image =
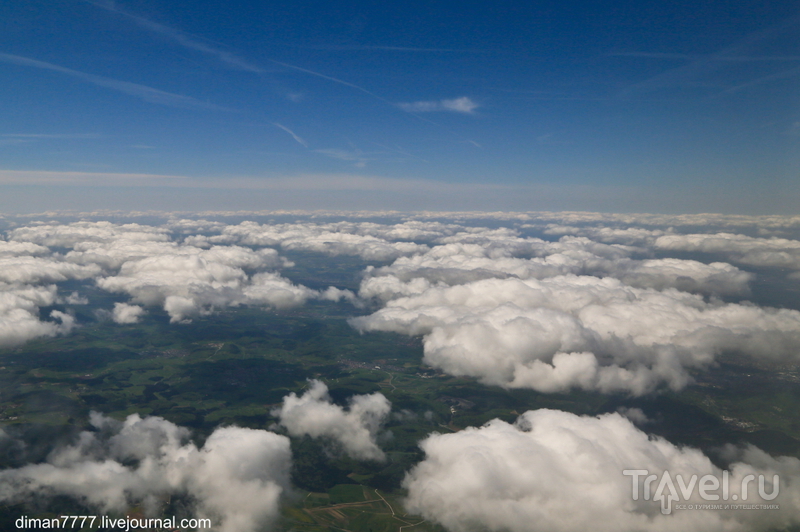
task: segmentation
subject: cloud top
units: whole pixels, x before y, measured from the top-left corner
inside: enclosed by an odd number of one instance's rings
[[[188,440],[187,430],[159,417],[141,417],[134,413],[121,422],[93,412],[90,420],[96,432],[81,432],[75,444],[54,450],[46,462],[0,472],[0,500],[16,503],[57,495],[67,495],[101,512],[123,512],[135,505],[143,505],[149,515],[157,514],[166,495],[189,495],[194,516],[210,519],[220,532],[254,532],[277,516],[279,499],[288,487],[291,452],[288,438],[266,431],[235,427],[221,427],[212,433],[200,449]]]
[[[344,408],[331,402],[326,384],[318,380],[311,380],[307,391],[301,396],[292,393],[285,397],[281,406],[271,413],[280,419],[279,423],[293,436],[307,435],[316,438],[327,438],[337,442],[348,455],[359,459],[383,461],[386,457],[376,442],[376,435],[391,410],[390,402],[382,394],[356,395],[350,398],[348,406]]]
[[[777,473],[782,480],[778,500],[768,501],[759,498],[752,483],[746,502],[752,504],[779,503],[780,511],[674,511],[669,515],[662,515],[653,484],[648,501],[643,499],[643,487],[639,486],[639,500],[632,500],[632,478],[623,474],[623,470],[646,470],[659,477],[667,470],[674,480],[678,474],[687,481],[693,475],[712,475],[721,480],[722,472],[698,449],[676,446],[665,440],[648,436],[619,414],[608,414],[597,417],[582,417],[555,410],[526,411],[513,425],[497,419],[479,428],[471,427],[457,433],[431,435],[421,443],[426,458],[407,474],[403,485],[408,491],[406,508],[453,531],[482,530],[521,532],[530,530],[534,522],[536,530],[566,532],[578,530],[619,531],[657,530],[716,531],[769,530],[800,522],[800,506],[796,481],[800,472],[800,461],[790,457],[773,458],[754,448],[728,451],[736,455],[730,466],[730,494],[741,500],[742,479],[749,474],[763,474],[770,482]],[[706,503],[695,490],[688,503]]]
[[[246,305],[291,308],[311,300],[348,301],[374,311],[351,322],[361,330],[423,335],[425,362],[454,375],[470,375],[488,384],[556,392],[573,389],[644,394],[664,386],[678,390],[691,381],[691,372],[710,368],[721,353],[735,351],[760,358],[791,359],[800,347],[800,312],[788,309],[772,309],[734,301],[751,296],[758,272],[746,268],[789,268],[799,242],[790,238],[758,237],[732,232],[736,226],[753,233],[792,232],[799,226],[793,218],[767,217],[620,215],[585,213],[458,213],[448,217],[435,213],[350,216],[329,213],[289,222],[235,221],[172,217],[163,225],[98,221],[28,223],[6,231],[8,240],[0,241],[0,278],[3,300],[0,341],[10,346],[36,336],[67,333],[75,323],[67,311],[39,320],[39,308],[58,302],[85,302],[84,296],[58,295],[58,283],[73,280],[91,281],[104,290],[129,297],[111,312],[118,322],[134,323],[146,309],[161,307],[176,324],[228,307]],[[358,296],[337,286],[316,290],[293,283],[280,273],[293,265],[279,254],[285,251],[356,257],[366,263]],[[700,234],[698,223],[714,223]]]

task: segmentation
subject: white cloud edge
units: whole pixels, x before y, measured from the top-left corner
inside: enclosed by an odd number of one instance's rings
[[[481,106],[470,98],[465,96],[449,99],[431,100],[411,102],[401,102],[396,105],[404,111],[411,113],[446,112],[451,112],[463,114],[474,114],[474,110]]]

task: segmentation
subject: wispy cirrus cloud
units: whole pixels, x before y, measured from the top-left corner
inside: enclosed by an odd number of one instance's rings
[[[356,167],[362,168],[366,166],[366,162],[370,159],[364,157],[364,153],[359,150],[350,151],[339,149],[317,149],[316,152],[331,158],[344,161],[354,162]]]
[[[265,69],[218,47],[207,44],[198,38],[162,24],[157,23],[145,18],[130,14],[116,7],[112,2],[97,2],[86,0],[93,5],[124,16],[144,28],[171,39],[185,48],[205,53],[213,56],[228,66],[237,69],[259,74],[266,73]],[[392,105],[388,100],[360,86],[341,79],[295,65],[272,59],[264,58],[271,63],[292,70],[320,78],[355,89],[371,96],[387,104]]]
[[[123,16],[131,20],[141,27],[169,38],[188,48],[215,56],[228,67],[255,73],[263,73],[264,69],[245,60],[231,53],[205,43],[196,37],[190,36],[185,33],[142,17],[131,14],[118,8],[114,2],[102,2],[86,0],[90,4]]]
[[[776,56],[752,52],[764,47],[764,43],[784,34],[795,32],[800,22],[800,16],[787,17],[780,23],[750,34],[734,43],[714,53],[701,55],[665,54],[642,52],[616,53],[609,55],[633,57],[671,59],[687,59],[687,63],[664,71],[627,87],[620,92],[620,96],[629,97],[635,94],[649,92],[682,86],[689,87],[717,88],[720,84],[725,85],[729,84],[718,79],[726,67],[732,63],[753,62],[793,62],[798,60],[798,56]],[[750,86],[796,75],[799,69],[793,68],[783,72],[772,74],[738,84],[732,88],[723,89],[718,95],[737,91]]]
[[[615,52],[607,54],[613,57],[634,57],[658,59],[670,59],[693,60],[691,61],[701,60],[727,62],[793,62],[800,61],[800,56],[764,56],[742,55],[720,55],[718,54],[708,55],[677,53],[643,52],[634,51],[632,52]]]
[[[307,148],[309,147],[307,142],[295,133],[290,129],[280,123],[274,122],[273,125],[284,131],[293,137],[292,138],[300,144]]]
[[[202,101],[192,97],[171,93],[143,85],[86,73],[46,62],[12,54],[0,53],[0,61],[8,63],[42,69],[56,72],[70,76],[101,87],[108,88],[140,99],[148,102],[172,107],[189,108],[196,108],[220,111],[233,111],[231,109]]]
[[[192,36],[181,31],[126,12],[118,8],[114,2],[109,0],[84,0],[93,5],[124,16],[144,28],[171,39],[185,48],[205,53],[215,57],[230,67],[258,74],[266,73],[265,69],[216,46],[204,42],[197,37]],[[440,124],[418,115],[421,113],[435,111],[446,111],[471,114],[479,105],[467,97],[441,100],[437,102],[420,102],[396,104],[364,87],[339,78],[293,64],[266,57],[263,60],[275,65],[357,90],[392,107],[397,107],[415,116],[419,120],[441,128]],[[375,46],[368,49],[405,52],[436,52],[452,51],[448,49],[431,49],[407,47],[390,47]],[[298,101],[303,98],[301,94],[291,93],[286,97],[291,101]],[[363,167],[366,163],[362,160],[357,163],[357,167]],[[465,142],[469,142],[479,147],[474,141],[463,139]],[[433,103],[433,106],[425,105],[429,103]]]
[[[467,96],[451,99],[445,99],[430,101],[422,101],[402,103],[396,104],[399,108],[407,112],[412,113],[441,112],[453,112],[467,114],[472,114],[480,105]]]
[[[377,51],[434,53],[438,52],[449,53],[472,53],[481,52],[480,50],[466,49],[442,48],[419,47],[399,46],[373,45],[304,45],[295,47],[299,48],[330,51]]]

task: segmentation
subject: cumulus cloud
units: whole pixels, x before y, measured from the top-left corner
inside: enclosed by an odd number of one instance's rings
[[[398,107],[407,112],[415,113],[438,112],[442,111],[469,114],[473,113],[475,109],[480,106],[470,98],[466,96],[452,99],[446,99],[431,101],[422,101],[403,103],[397,103]]]
[[[71,305],[87,305],[89,302],[88,297],[80,295],[77,291],[73,291],[73,292],[64,298],[64,302]]]
[[[221,232],[229,226],[217,222],[174,220],[165,226],[84,221],[68,224],[36,223],[8,231],[9,240],[0,242],[0,292],[6,292],[0,321],[1,341],[12,345],[33,337],[69,331],[73,322],[70,316],[56,312],[52,316],[63,323],[41,322],[34,316],[40,306],[57,302],[49,298],[46,303],[31,304],[32,299],[18,295],[26,293],[49,293],[54,289],[40,287],[44,283],[94,279],[97,286],[110,292],[128,294],[134,303],[149,306],[162,306],[173,322],[184,322],[195,316],[207,314],[218,308],[240,305],[265,305],[282,308],[300,305],[312,298],[355,301],[354,293],[333,287],[319,291],[296,285],[278,274],[275,270],[293,266],[274,249],[244,247],[231,242],[231,237],[222,235],[222,245],[211,244],[203,233]],[[141,307],[120,302],[111,315],[117,323],[135,323],[144,311]],[[360,242],[366,239],[389,250],[392,257],[398,256],[392,245],[376,237],[353,237]],[[86,299],[76,295],[56,300],[73,304],[85,303]],[[349,243],[349,247],[371,255],[387,252],[358,247],[358,243]],[[172,240],[175,233],[186,235],[183,243]],[[397,247],[417,248],[415,244],[401,243]],[[331,242],[324,240],[318,244],[326,247]]]
[[[304,287],[297,287],[287,280],[274,273],[265,272],[249,277],[243,268],[261,268],[281,264],[276,252],[272,249],[256,251],[236,246],[216,246],[206,250],[189,246],[163,246],[150,250],[151,255],[140,258],[127,258],[121,265],[117,273],[96,280],[99,287],[111,292],[126,293],[132,296],[133,301],[150,306],[161,305],[170,315],[172,321],[181,321],[193,316],[208,312],[214,308],[248,303],[265,304],[282,307],[300,304],[317,293]],[[103,260],[98,256],[106,249],[94,248],[90,252],[92,261]],[[114,256],[119,249],[111,249],[110,256]],[[80,260],[87,260],[84,254]]]
[[[665,235],[655,240],[654,247],[661,250],[699,252],[721,254],[734,262],[751,266],[785,268],[795,270],[800,270],[800,241],[780,238],[756,238],[740,234],[724,233],[710,234]]]
[[[236,268],[256,269],[261,268],[276,268],[291,265],[281,258],[274,249],[262,249],[255,251],[251,249],[237,246],[202,246],[207,249],[191,245],[183,245],[173,242],[136,242],[123,237],[108,243],[84,242],[76,243],[73,250],[66,254],[66,260],[81,264],[98,264],[108,269],[118,269],[128,262],[160,256],[169,256],[198,257],[210,263],[217,263]]]
[[[0,258],[6,257],[27,256],[32,256],[45,255],[50,253],[50,249],[46,247],[35,244],[31,242],[26,242],[8,241],[0,240]]]
[[[747,215],[708,213],[671,215],[640,213],[605,213],[572,211],[550,212],[504,212],[491,213],[467,212],[447,213],[450,218],[462,220],[479,219],[510,220],[525,222],[553,223],[567,225],[588,224],[656,227],[660,226],[709,227],[783,229],[800,227],[800,216],[770,215],[751,216]],[[442,213],[415,214],[416,219],[444,217]]]
[[[564,235],[585,236],[595,241],[607,243],[618,243],[635,246],[650,245],[659,237],[669,233],[668,231],[635,227],[620,228],[600,226],[584,226],[580,227],[555,224],[547,224],[544,233],[550,235]]]
[[[700,262],[676,259],[631,259],[634,253],[646,253],[646,249],[632,244],[649,245],[665,231],[633,230],[613,230],[607,239],[620,232],[626,235],[630,245],[599,242],[583,236],[573,236],[568,232],[557,243],[535,238],[521,238],[517,230],[507,227],[489,229],[435,221],[408,220],[397,224],[346,221],[327,223],[258,224],[253,222],[245,222],[235,226],[212,228],[219,234],[188,237],[185,242],[200,247],[206,247],[216,244],[235,244],[251,246],[280,246],[286,249],[315,251],[332,255],[356,255],[368,260],[386,261],[395,260],[395,264],[370,273],[374,275],[395,274],[407,279],[416,276],[443,281],[451,284],[498,275],[512,275],[522,278],[541,278],[568,273],[618,277],[635,286],[658,288],[674,287],[688,291],[719,295],[746,295],[752,275],[726,263],[705,264]],[[199,222],[201,227],[208,228],[205,222]],[[191,227],[182,221],[182,228]]]
[[[98,265],[94,264],[81,265],[55,259],[29,256],[18,256],[12,257],[0,258],[0,281],[8,283],[29,284],[60,282],[72,279],[82,280],[94,277],[100,274],[102,270]]]
[[[389,241],[373,227],[372,231],[350,224],[317,224],[309,223],[261,225],[254,222],[244,222],[238,225],[226,227],[221,234],[207,239],[211,243],[236,243],[249,246],[279,246],[288,250],[299,250],[314,251],[331,255],[353,255],[369,260],[385,261],[394,259],[400,256],[413,254],[427,250],[427,246],[410,242],[395,242]],[[380,234],[375,236],[369,232]]]
[[[349,290],[343,290],[332,286],[321,292],[318,297],[322,300],[326,300],[336,302],[343,300],[348,301],[356,305],[361,305],[361,302],[357,298],[356,294]]]
[[[403,280],[421,278],[453,285],[484,278],[513,276],[523,279],[540,279],[568,274],[617,278],[632,286],[657,289],[676,288],[686,291],[718,295],[745,295],[749,293],[749,283],[754,276],[729,264],[717,262],[709,264],[684,259],[634,259],[629,256],[635,251],[624,246],[602,244],[583,238],[565,237],[555,243],[533,238],[524,238],[492,231],[487,233],[462,233],[440,239],[446,243],[434,247],[427,252],[397,259],[392,265],[368,271],[371,277],[394,275]],[[365,297],[377,296],[385,299],[388,295],[373,293],[373,287],[381,282],[368,280],[362,291]]]
[[[717,262],[707,264],[692,260],[665,258],[667,259],[631,260],[621,260],[613,264],[599,265],[598,272],[603,272],[602,266],[607,266],[606,273],[631,286],[661,290],[668,288],[676,288],[682,291],[726,296],[750,294],[749,284],[755,276],[727,263]]]
[[[53,255],[48,247],[32,242],[9,240],[0,240],[0,346],[12,346],[40,336],[52,336],[69,333],[76,324],[73,316],[55,309],[49,313],[50,320],[42,321],[39,316],[40,308],[63,302],[57,295],[57,287],[53,283],[71,280],[83,280],[92,278],[101,273],[102,269],[96,265],[81,265],[68,262],[61,257]],[[84,301],[76,293],[66,298],[69,303],[79,304]]]
[[[705,367],[747,331],[768,338],[764,345],[782,344],[776,352],[785,353],[795,340],[784,316],[775,336],[771,324],[764,329],[716,319],[686,328],[700,348],[677,343],[669,331],[657,340],[646,341],[621,326],[628,312],[655,330],[663,328],[658,320],[700,312],[702,318],[720,314],[717,303],[683,295],[748,297],[753,274],[730,264],[664,257],[665,252],[690,250],[682,240],[699,235],[680,235],[659,223],[685,227],[707,222],[726,227],[760,224],[771,231],[798,225],[786,217],[733,217],[718,215],[667,216],[582,213],[458,213],[446,219],[441,213],[395,214],[380,224],[369,212],[343,220],[342,213],[327,213],[341,221],[324,222],[319,218],[291,223],[259,223],[247,221],[231,225],[219,221],[172,218],[163,226],[84,221],[68,224],[34,222],[7,232],[8,241],[0,241],[0,279],[10,285],[38,285],[91,278],[104,290],[130,296],[128,305],[161,306],[176,323],[229,306],[262,305],[284,308],[300,305],[311,299],[345,300],[362,307],[368,299],[388,307],[356,324],[365,329],[416,330],[425,335],[426,357],[432,361],[446,351],[454,354],[437,360],[458,374],[473,375],[503,386],[529,386],[544,390],[578,388],[643,392],[663,383],[677,389],[686,383],[689,368]],[[575,292],[617,293],[627,307],[605,325],[589,311],[608,302],[564,308],[499,299],[479,309],[444,300],[429,312],[422,303],[412,302],[406,312],[421,314],[419,319],[406,316],[393,325],[400,300],[408,302],[450,288],[473,288],[483,281],[499,282],[502,295],[516,280],[527,283],[524,293],[539,280],[553,298],[583,298]],[[358,295],[333,287],[316,291],[290,282],[278,272],[292,265],[273,249],[355,256],[375,264],[366,270]],[[789,264],[793,259],[792,240],[735,236],[726,242],[727,256],[740,265]],[[515,339],[498,340],[504,347],[492,356],[505,361],[488,374],[479,368],[481,357],[453,364],[444,360],[478,349],[469,338],[480,327],[488,327],[487,346],[514,322]],[[750,250],[770,244],[773,254],[756,257],[731,250],[731,240]],[[538,344],[536,327],[555,333],[564,330],[562,342]],[[556,242],[522,235],[526,226],[560,237]],[[759,352],[745,340],[737,350]],[[702,235],[706,245],[721,234]],[[428,328],[407,325],[425,319]],[[759,316],[770,316],[772,311],[755,308]],[[591,284],[606,279],[620,281],[597,285]],[[659,296],[668,302],[661,308],[656,302]]]
[[[55,285],[43,286],[11,285],[0,281],[0,347],[5,347],[17,345],[34,338],[44,336],[52,336],[69,333],[75,325],[74,316],[55,310],[50,313],[51,321],[40,321],[39,316],[40,307],[54,305],[57,300],[57,290]]]
[[[17,228],[8,232],[9,240],[24,242],[31,242],[42,246],[71,248],[79,243],[88,242],[101,242],[108,243],[116,241],[122,238],[129,241],[158,241],[165,242],[169,240],[168,229],[138,224],[126,224],[120,225],[105,221],[92,222],[87,221],[68,224],[47,224],[33,225]]]
[[[131,324],[138,323],[141,317],[145,312],[143,308],[139,306],[122,303],[115,303],[112,313],[112,317],[113,321],[119,324]]]
[[[421,242],[428,242],[460,232],[469,230],[457,224],[429,221],[409,220],[400,223],[392,224],[380,224],[372,222],[362,222],[358,223],[346,222],[331,224],[331,229],[373,236],[390,241],[400,241],[398,240]]]
[[[134,505],[143,505],[149,515],[157,514],[166,495],[188,495],[194,501],[193,512],[198,517],[211,519],[217,530],[224,532],[245,532],[258,530],[277,516],[280,497],[288,489],[291,452],[288,438],[267,431],[233,427],[217,428],[200,449],[188,441],[189,431],[159,417],[142,418],[136,414],[131,415],[122,423],[92,412],[91,422],[96,431],[82,432],[75,444],[55,450],[44,463],[27,465],[20,468],[0,471],[0,500],[16,503],[57,495],[66,495],[102,512],[122,512]]]
[[[279,417],[280,423],[293,436],[308,435],[315,438],[329,438],[338,443],[347,454],[355,458],[382,461],[386,457],[376,443],[376,435],[391,410],[390,402],[380,393],[352,396],[346,409],[331,402],[326,384],[317,380],[311,380],[307,391],[301,396],[292,393],[285,397],[282,406],[273,410],[272,415]]]
[[[643,425],[648,423],[651,421],[643,411],[642,409],[634,407],[619,407],[617,410],[618,413],[628,419],[633,423],[637,425]]]
[[[173,322],[181,322],[196,316],[210,314],[214,309],[244,304],[267,305],[277,308],[287,308],[300,305],[310,298],[320,297],[330,299],[327,292],[320,293],[303,286],[295,285],[276,273],[266,272],[253,275],[250,279],[240,270],[217,264],[211,265],[195,258],[176,260],[163,257],[159,260],[147,260],[123,270],[116,276],[98,279],[98,286],[110,291],[130,294],[134,301],[147,305],[161,305]]]
[[[663,383],[677,390],[689,383],[689,368],[706,368],[720,352],[727,350],[742,352],[757,357],[795,357],[800,343],[800,312],[794,310],[761,308],[752,305],[706,302],[702,297],[673,289],[659,290],[630,287],[615,279],[568,275],[542,279],[492,278],[451,286],[416,280],[395,283],[407,294],[387,302],[385,307],[370,315],[351,319],[353,325],[363,331],[391,331],[411,335],[423,335],[424,361],[453,375],[477,376],[484,383],[512,388],[523,387],[551,393],[576,388],[606,392],[646,393]],[[383,290],[393,289],[384,283]]]
[[[722,482],[723,472],[698,449],[676,446],[665,440],[648,436],[619,414],[609,414],[598,417],[581,417],[561,411],[539,410],[526,412],[513,425],[497,419],[479,428],[471,427],[456,433],[431,435],[420,444],[426,457],[407,474],[403,485],[408,491],[405,508],[453,531],[481,530],[519,532],[531,530],[570,532],[577,530],[617,531],[659,530],[712,531],[745,531],[781,529],[800,522],[800,460],[786,457],[774,458],[753,447],[731,452],[737,455],[729,466],[730,501],[710,501],[702,499],[697,483],[683,498],[677,474],[687,483],[692,475],[710,475]],[[781,509],[772,511],[716,510],[701,511],[681,510],[674,503],[669,514],[661,513],[661,502],[672,493],[666,488],[659,493],[658,486],[667,471],[682,503],[696,504],[731,503],[733,497],[748,504],[777,504]],[[751,473],[756,478],[762,474],[770,484],[778,473],[780,485],[777,499],[768,500],[774,490],[765,486],[766,500],[756,493],[758,481],[750,483],[746,500],[742,500],[742,480]],[[638,478],[638,500],[633,499],[633,477],[622,473],[626,470],[644,470],[658,478],[644,498],[643,478]]]
[[[79,222],[65,225],[47,224],[18,228],[9,233],[12,238],[28,241],[30,245],[47,245],[70,250],[56,260],[31,257],[14,257],[0,260],[10,262],[3,274],[11,280],[21,282],[61,281],[70,278],[95,278],[97,286],[111,292],[129,294],[134,302],[149,306],[162,306],[173,322],[181,322],[219,308],[244,304],[267,305],[282,308],[300,305],[310,298],[337,299],[354,297],[350,292],[330,290],[319,292],[292,283],[272,270],[293,265],[271,248],[253,249],[233,244],[223,235],[224,245],[211,244],[204,235],[188,235],[182,244],[169,239],[173,231],[184,233],[221,231],[229,226],[213,222],[177,220],[164,227],[153,227],[136,224],[119,225],[106,222]],[[124,319],[134,319],[132,307],[120,307],[126,309]],[[115,316],[123,317],[122,310],[115,311]],[[369,236],[378,243],[384,241]]]

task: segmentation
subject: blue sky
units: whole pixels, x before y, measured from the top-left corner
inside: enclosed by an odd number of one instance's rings
[[[206,209],[265,208],[594,210],[676,212],[796,213],[800,194],[800,9],[791,2],[440,2],[436,3],[193,1],[133,0],[117,2],[70,0],[13,0],[0,4],[0,203],[1,210],[90,209]]]

